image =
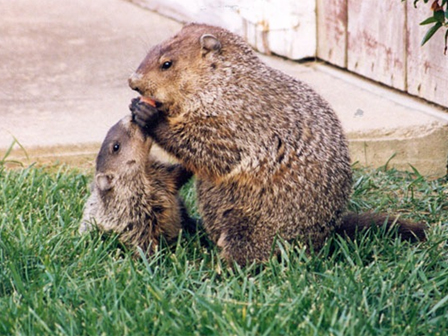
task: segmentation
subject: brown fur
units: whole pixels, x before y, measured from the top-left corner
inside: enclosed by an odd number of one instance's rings
[[[397,231],[401,238],[413,242],[426,240],[425,229],[426,229],[426,225],[422,223],[417,223],[390,215],[378,213],[367,212],[367,213],[358,214],[352,213],[346,213],[343,217],[342,225],[336,228],[336,233],[346,236],[353,240],[356,236],[356,233],[369,228],[373,225],[378,226],[384,225],[391,230],[395,226],[397,227]]]
[[[252,261],[265,261],[269,256],[274,238],[278,233],[285,240],[300,239],[305,242],[311,242],[316,249],[320,248],[334,228],[340,226],[351,191],[351,170],[347,143],[339,119],[326,101],[307,85],[263,63],[241,37],[221,28],[198,24],[188,24],[176,35],[152,49],[129,80],[131,88],[156,101],[157,109],[134,99],[130,107],[136,120],[156,142],[196,175],[199,209],[204,226],[212,240],[221,247],[223,256],[242,265]]]
[[[103,143],[97,158],[96,165],[95,181],[92,185],[92,193],[86,204],[83,218],[80,228],[80,232],[88,231],[95,224],[102,231],[119,233],[121,242],[131,247],[139,247],[144,251],[152,252],[158,246],[161,236],[165,237],[168,242],[174,241],[178,235],[183,223],[187,226],[191,224],[182,203],[177,194],[180,187],[190,178],[191,174],[179,165],[169,165],[158,162],[149,156],[152,140],[144,134],[128,115],[110,129]]]

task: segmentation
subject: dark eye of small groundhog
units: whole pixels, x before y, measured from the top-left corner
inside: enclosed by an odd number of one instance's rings
[[[170,68],[172,65],[172,61],[167,61],[163,63],[161,67],[162,70],[166,70]]]
[[[113,152],[116,153],[120,150],[120,145],[119,143],[115,143],[112,148]]]

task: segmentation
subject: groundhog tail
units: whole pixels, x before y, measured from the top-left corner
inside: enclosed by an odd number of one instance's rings
[[[344,215],[340,226],[336,228],[335,232],[343,236],[347,236],[351,239],[355,238],[356,233],[373,226],[381,226],[386,225],[387,229],[391,229],[395,226],[397,227],[397,231],[399,235],[403,240],[407,240],[413,242],[426,240],[426,235],[425,231],[427,228],[426,224],[414,222],[396,217],[397,216],[380,213],[374,213],[370,212],[358,214],[357,213],[349,212]]]

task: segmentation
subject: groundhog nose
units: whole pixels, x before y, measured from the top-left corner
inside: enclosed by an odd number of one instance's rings
[[[128,83],[131,89],[139,92],[140,94],[141,92],[141,85],[142,75],[137,73],[133,73],[130,77],[129,76]]]

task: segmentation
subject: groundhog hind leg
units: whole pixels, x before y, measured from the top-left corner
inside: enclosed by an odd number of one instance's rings
[[[219,225],[223,228],[219,234],[216,244],[221,250],[221,257],[229,263],[235,262],[241,266],[244,266],[250,264],[255,261],[258,262],[266,262],[270,256],[273,242],[273,236],[269,234],[263,235],[255,230],[249,219],[243,216],[239,216],[231,210],[227,210],[224,221]]]

